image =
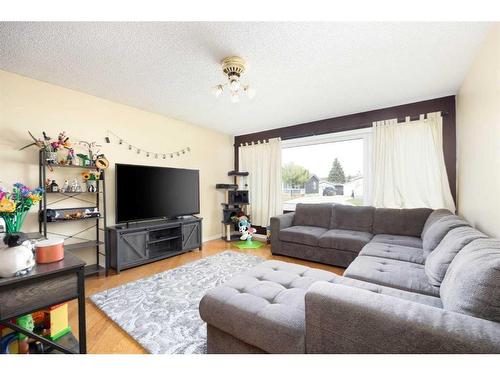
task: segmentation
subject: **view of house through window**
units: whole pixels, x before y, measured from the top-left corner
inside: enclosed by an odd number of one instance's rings
[[[325,202],[358,205],[364,205],[364,163],[366,149],[365,145],[366,139],[363,137],[355,139],[341,140],[302,145],[296,141],[290,144],[285,142],[282,151],[283,211],[294,211],[296,203],[321,203]]]

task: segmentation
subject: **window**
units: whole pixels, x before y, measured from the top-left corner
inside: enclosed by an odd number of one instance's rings
[[[371,128],[358,130],[282,141],[282,161],[283,211],[294,211],[296,203],[337,203],[355,205],[367,204],[368,198],[369,174],[368,157],[369,153]]]

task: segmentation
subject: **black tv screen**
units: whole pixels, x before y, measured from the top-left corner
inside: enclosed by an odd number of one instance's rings
[[[122,164],[116,164],[116,222],[119,223],[160,218],[173,218],[177,216],[196,214],[200,212],[199,187],[199,170],[194,170]]]

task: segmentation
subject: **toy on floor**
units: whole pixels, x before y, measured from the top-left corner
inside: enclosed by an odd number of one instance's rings
[[[21,327],[29,331],[33,332],[34,328],[34,321],[32,315],[28,314],[20,317],[16,319],[16,324]],[[18,333],[18,348],[19,354],[29,354],[29,346],[31,339],[23,333]]]
[[[18,344],[19,334],[4,326],[0,326],[0,354],[18,354]],[[15,322],[15,319],[10,322]]]
[[[56,305],[41,311],[19,317],[15,321],[16,324],[28,330],[36,333],[53,341],[57,340],[71,331],[68,319],[68,303]],[[19,353],[19,354],[38,353],[42,353],[46,352],[46,346],[37,340],[30,338],[24,334],[10,330],[4,327],[0,327],[0,354]]]
[[[251,227],[251,223],[250,222],[246,216],[241,216],[237,219],[239,219],[238,225],[239,231],[242,234],[240,238],[241,240],[251,242],[252,240],[253,235],[256,231],[256,229]]]
[[[68,304],[64,303],[59,305],[53,306],[43,312],[45,313],[43,325],[44,329],[48,330],[43,334],[52,340],[56,340],[72,331],[68,321]]]

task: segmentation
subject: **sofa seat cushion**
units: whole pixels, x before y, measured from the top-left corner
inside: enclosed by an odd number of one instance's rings
[[[371,240],[373,236],[371,233],[358,231],[337,229],[332,229],[322,234],[319,240],[318,245],[322,248],[343,250],[345,251],[358,252]]]
[[[320,227],[306,226],[292,226],[284,229],[279,232],[279,236],[280,240],[288,242],[298,243],[313,246],[317,246],[319,238],[328,230]]]
[[[264,262],[253,268],[244,272],[223,284],[209,291],[202,299],[200,303],[200,315],[205,322],[251,345],[270,353],[305,353],[305,294],[310,285],[317,281],[330,281],[336,276],[332,273],[299,265],[272,260]]]
[[[427,305],[439,308],[442,308],[442,303],[440,297],[426,295],[393,288],[367,282],[347,277],[335,275],[335,277],[329,282],[333,283],[371,291],[378,294],[388,295],[402,299]]]
[[[293,225],[298,226],[309,226],[320,227],[328,229],[330,225],[332,219],[333,211],[333,204],[328,203],[322,204],[308,204],[300,203],[296,205],[294,218]]]
[[[424,264],[423,250],[420,248],[406,246],[402,246],[383,243],[378,243],[372,241],[363,248],[359,254],[361,256],[370,256],[388,259],[391,259],[420,264]]]
[[[434,286],[429,283],[425,274],[424,266],[419,264],[390,259],[386,259],[369,256],[358,256],[344,272],[344,276],[360,280],[394,288],[422,294],[434,296],[439,296],[439,288]]]
[[[500,239],[487,238],[473,240],[455,256],[448,269],[441,285],[440,293],[444,309],[496,322],[500,322]]]
[[[440,286],[451,263],[455,257],[464,246],[477,239],[482,238],[487,238],[487,236],[479,231],[471,227],[463,226],[450,230],[439,244],[428,256],[425,262],[425,271],[429,281],[433,285]]]
[[[422,242],[421,238],[412,236],[395,235],[387,234],[378,234],[373,237],[371,242],[382,243],[402,246],[413,247],[422,249]]]

